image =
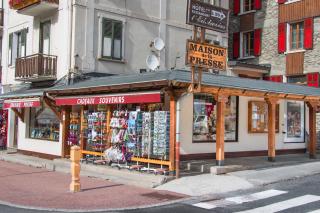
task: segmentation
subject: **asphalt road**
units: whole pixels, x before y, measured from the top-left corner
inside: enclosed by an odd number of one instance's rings
[[[161,213],[165,212],[176,213],[193,213],[197,212],[201,213],[214,212],[220,213],[239,212],[245,211],[246,212],[259,213],[263,212],[302,213],[307,213],[315,211],[320,212],[320,175],[317,175],[269,185],[251,190],[226,194],[219,199],[209,198],[205,201],[196,200],[192,201],[154,208],[125,211],[128,213]],[[0,205],[0,213],[42,213],[47,211],[24,210],[24,209],[14,208]]]

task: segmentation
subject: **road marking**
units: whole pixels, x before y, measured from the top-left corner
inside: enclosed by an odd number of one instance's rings
[[[212,209],[217,207],[213,205],[212,205],[209,203],[203,202],[199,202],[201,203],[193,204],[193,206],[205,209],[209,209],[207,210]]]
[[[237,204],[243,204],[241,203],[251,202],[263,199],[265,199],[276,196],[283,194],[288,193],[287,191],[273,190],[266,190],[268,191],[264,191],[248,195],[234,197],[228,198],[225,200],[233,202]]]
[[[320,196],[310,195],[305,195],[303,196],[297,197],[295,198],[280,202],[257,208],[245,211],[237,212],[240,213],[258,213],[256,212],[263,213],[273,213],[285,210],[291,208],[314,202],[315,202],[320,200]]]
[[[320,209],[317,210],[309,212],[307,213],[320,213]]]
[[[217,200],[209,202],[202,202],[195,204],[193,204],[193,206],[205,209],[213,209],[219,207],[225,207],[231,205],[240,204],[248,202],[256,201],[262,199],[264,199],[276,196],[283,194],[288,193],[287,191],[273,190],[266,190],[268,191],[257,192],[259,193],[249,194],[247,195],[234,197],[228,198],[221,200]]]

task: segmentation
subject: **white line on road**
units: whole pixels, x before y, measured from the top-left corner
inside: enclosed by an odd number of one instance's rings
[[[245,211],[237,212],[240,213],[258,213],[256,212],[263,213],[273,213],[285,210],[291,208],[314,202],[318,201],[320,200],[320,196],[308,195],[304,195],[306,196],[302,196],[284,201],[276,203],[261,207]]]
[[[251,202],[263,199],[265,199],[276,196],[287,193],[287,191],[273,190],[266,190],[268,191],[264,191],[248,195],[234,197],[228,198],[225,200],[233,202],[237,204],[243,204],[241,203]]]
[[[247,195],[234,197],[228,198],[221,200],[217,200],[209,202],[202,202],[195,204],[193,204],[193,206],[205,209],[213,209],[219,207],[223,207],[235,204],[241,204],[243,203],[255,201],[272,197],[287,193],[289,193],[287,191],[273,190],[266,190],[268,191],[257,192],[259,193],[249,194]]]
[[[320,213],[320,209],[317,210],[309,212],[307,213]]]

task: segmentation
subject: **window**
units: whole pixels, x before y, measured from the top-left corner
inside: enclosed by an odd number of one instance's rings
[[[49,21],[45,21],[47,22],[40,23],[40,37],[39,52],[45,54],[50,54],[50,32],[51,22]]]
[[[298,22],[300,23],[296,23],[290,24],[290,50],[302,49],[304,48],[303,43],[304,45],[304,22]]]
[[[242,57],[245,57],[254,56],[254,31],[250,31],[252,32],[248,32],[242,33]]]
[[[30,111],[29,135],[29,137],[35,139],[39,139],[55,141],[59,141],[59,133],[60,123],[57,117],[52,111],[52,110],[46,107],[38,107],[36,108],[31,108]]]
[[[9,65],[11,65],[15,64],[16,58],[18,58],[26,56],[26,45],[27,33],[27,29],[25,29],[20,31],[12,33],[9,34]]]
[[[254,0],[242,0],[242,4],[243,12],[245,12],[254,10]]]
[[[300,75],[298,76],[288,76],[287,79],[287,83],[290,83],[303,85],[307,85],[307,79],[306,75]]]
[[[268,132],[268,106],[266,102],[262,101],[250,101],[248,105],[248,132],[251,133],[264,133]],[[279,132],[279,103],[276,108],[276,132]]]
[[[304,106],[304,102],[296,101],[286,101],[284,107],[285,105],[285,136],[284,141],[292,143],[293,142],[304,142],[304,120],[305,122],[304,115],[305,111]]]
[[[212,95],[202,94],[198,94],[194,96],[193,128],[193,142],[212,142],[216,140],[216,103]],[[231,96],[226,106],[225,113],[225,141],[237,141],[237,136],[238,100],[237,96]]]
[[[211,4],[215,6],[221,7],[221,0],[201,0],[205,3]]]
[[[102,52],[101,54],[103,58],[107,58],[117,60],[122,60],[122,51],[123,35],[122,31],[123,27],[123,23],[120,21],[113,20],[105,18],[104,18],[102,22]]]

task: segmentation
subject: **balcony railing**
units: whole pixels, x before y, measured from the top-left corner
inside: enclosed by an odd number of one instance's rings
[[[42,54],[36,54],[28,56],[19,58],[16,59],[15,70],[15,79],[19,81],[32,82],[38,82],[43,81],[56,80],[57,64],[57,56],[48,55]]]
[[[47,13],[58,8],[59,4],[59,0],[9,0],[9,2],[10,8],[16,10],[20,13],[25,15],[36,16],[42,15]]]

